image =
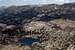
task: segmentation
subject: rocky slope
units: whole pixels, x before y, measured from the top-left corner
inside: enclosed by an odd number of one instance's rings
[[[48,21],[52,19],[63,17],[64,18],[68,18],[74,20],[75,12],[75,3],[70,3],[68,4],[59,5],[53,4],[49,5],[37,6],[32,6],[28,5],[22,6],[12,6],[7,8],[0,11],[0,23],[12,24],[19,25],[17,24],[22,24],[23,20],[25,21],[23,22],[29,22],[33,20],[39,20],[44,21]]]
[[[3,46],[1,45],[1,49],[4,50],[4,49],[7,50],[5,49],[10,50],[12,49],[13,50],[17,49],[16,50],[20,49],[18,50],[29,50],[27,49],[32,50],[75,50],[75,38],[74,40],[75,36],[75,21],[66,20],[62,19],[54,19],[56,20],[52,20],[48,22],[38,21],[33,21],[29,23],[23,25],[23,31],[25,32],[22,36],[22,32],[21,35],[20,33],[21,37],[16,37],[18,36],[17,34],[15,38],[14,36],[15,34],[11,37],[12,36],[6,36],[8,37],[4,36],[4,38],[3,43],[1,44],[5,43]],[[23,45],[26,43],[21,41],[19,43],[16,41],[20,40],[18,39],[29,38],[30,37],[35,39],[39,39],[39,41],[36,41],[34,42],[30,45]],[[28,39],[27,42],[28,40],[31,41],[31,40]],[[68,25],[66,25],[67,22]],[[10,34],[5,34],[8,35]],[[22,40],[25,41],[27,40]],[[28,28],[25,28],[26,27]],[[16,42],[18,43],[15,43]]]
[[[74,18],[75,14],[75,3],[70,3],[66,4],[60,5],[53,4],[49,5],[37,6],[32,6],[28,5],[22,6],[13,6],[0,10],[0,44],[1,50],[75,50],[75,38],[74,40],[75,36],[75,16]],[[37,40],[39,41],[36,41]],[[25,45],[26,44],[28,45]]]

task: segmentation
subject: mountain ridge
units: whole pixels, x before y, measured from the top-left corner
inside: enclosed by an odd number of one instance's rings
[[[30,20],[31,21],[32,20],[48,21],[52,19],[56,19],[56,18],[68,18],[72,20],[75,20],[74,18],[74,15],[75,15],[75,3],[67,3],[62,5],[57,5],[57,4],[42,5],[42,6],[30,6],[30,5],[25,5],[25,6],[11,6],[0,11],[0,23],[6,23],[6,24],[16,24],[17,23],[17,24],[21,24],[23,20]],[[72,19],[71,18],[72,18]],[[26,21],[27,22],[27,21]]]

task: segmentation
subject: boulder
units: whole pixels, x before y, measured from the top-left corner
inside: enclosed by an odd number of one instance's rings
[[[13,30],[17,27],[14,25],[9,25],[5,28],[8,29]]]
[[[0,23],[0,31],[6,30],[5,29],[7,25],[6,24]]]

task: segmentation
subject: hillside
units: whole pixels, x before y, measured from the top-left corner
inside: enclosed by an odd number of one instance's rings
[[[37,6],[32,6],[28,5],[22,6],[12,6],[2,10],[1,12],[0,10],[0,23],[11,24],[16,24],[14,25],[21,24],[22,24],[23,20],[25,21],[25,22],[34,20],[45,21],[50,21],[52,19],[59,18],[63,17],[61,18],[68,18],[72,20],[74,20],[75,18],[74,19],[75,13],[75,3],[70,3],[68,4],[59,5],[53,4],[49,5]]]
[[[67,4],[59,5],[55,4],[41,5],[43,6],[35,5],[37,6],[32,5],[16,6],[11,6],[6,8],[4,7],[0,7],[0,50],[75,50],[75,3],[65,3]]]

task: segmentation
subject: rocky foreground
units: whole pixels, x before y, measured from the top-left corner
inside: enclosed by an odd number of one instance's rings
[[[74,40],[75,36],[75,21],[73,21],[66,19],[67,20],[61,19],[56,19],[48,22],[38,21],[33,21],[29,23],[23,25],[23,26],[21,30],[17,30],[19,29],[15,27],[17,31],[13,31],[15,30],[11,29],[7,26],[5,30],[3,28],[2,30],[0,34],[1,34],[0,37],[0,43],[1,45],[0,46],[1,50],[75,50],[75,38]],[[30,36],[30,38],[39,39],[38,41],[35,41],[29,44],[28,44],[24,42],[20,42],[22,41],[18,42],[19,39],[25,38],[29,38]],[[9,28],[7,32],[6,33],[7,28]],[[14,28],[13,26],[12,28]]]

